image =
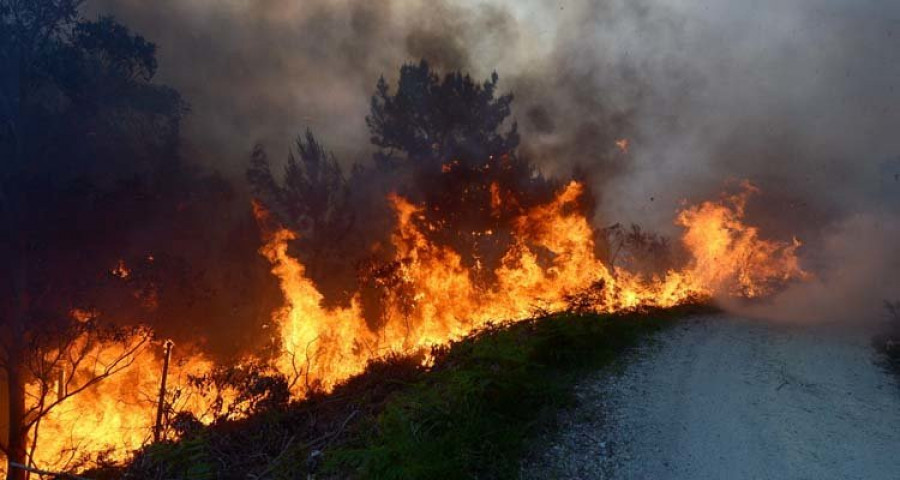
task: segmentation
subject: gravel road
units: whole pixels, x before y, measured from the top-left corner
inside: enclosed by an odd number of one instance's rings
[[[578,405],[562,414],[560,430],[547,439],[550,446],[523,466],[524,478],[717,479],[900,479],[900,391],[892,378],[876,364],[870,341],[873,332],[831,325],[810,327],[775,325],[721,315],[694,318],[663,332],[615,371],[604,371],[578,385]]]

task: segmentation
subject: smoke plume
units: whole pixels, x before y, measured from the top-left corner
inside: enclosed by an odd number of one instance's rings
[[[367,161],[370,150],[364,118],[376,79],[382,75],[392,82],[400,64],[425,58],[442,70],[464,69],[481,79],[497,70],[503,90],[515,93],[514,112],[522,133],[522,150],[545,174],[567,176],[576,166],[589,176],[600,204],[595,223],[636,222],[665,233],[675,233],[671,217],[682,202],[715,196],[727,179],[748,179],[763,191],[750,203],[750,217],[767,235],[785,238],[799,236],[817,281],[786,293],[775,302],[796,307],[812,301],[806,315],[824,314],[832,289],[877,306],[880,297],[899,296],[897,264],[885,260],[900,241],[896,217],[900,203],[900,86],[900,5],[891,2],[823,0],[812,2],[702,2],[694,0],[598,0],[498,2],[471,0],[357,2],[339,1],[93,0],[89,11],[112,14],[160,46],[160,81],[176,87],[193,107],[188,126],[188,147],[200,162],[232,175],[243,172],[251,145],[261,140],[277,159],[295,135],[310,126],[345,164]],[[627,150],[615,145],[620,138],[629,140]]]

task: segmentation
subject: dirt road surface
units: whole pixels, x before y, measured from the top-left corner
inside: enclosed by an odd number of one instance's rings
[[[560,430],[547,439],[550,447],[527,462],[522,470],[526,478],[716,479],[900,479],[900,392],[893,378],[875,363],[876,358],[871,347],[872,330],[835,325],[810,327],[775,325],[723,315],[697,317],[660,334],[617,371],[602,372],[578,386],[578,405],[562,415]]]

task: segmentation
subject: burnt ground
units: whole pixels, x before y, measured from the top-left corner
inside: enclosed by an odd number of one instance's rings
[[[834,325],[801,326],[776,325],[724,315],[698,316],[666,331],[641,348],[628,363],[617,369],[606,369],[578,384],[578,405],[561,414],[559,429],[546,439],[545,448],[525,461],[521,472],[525,478],[730,479],[900,479],[900,393],[893,377],[880,367],[870,343],[872,329]]]

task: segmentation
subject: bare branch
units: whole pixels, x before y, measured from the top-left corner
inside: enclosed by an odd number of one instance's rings
[[[43,476],[49,476],[53,478],[67,478],[75,480],[91,480],[86,478],[63,472],[53,472],[24,465],[14,462],[9,462],[9,467],[23,470]]]
[[[95,374],[85,382],[73,389],[65,391],[63,395],[48,404],[44,402],[49,389],[42,385],[42,400],[28,412],[35,416],[24,423],[29,430],[40,418],[46,415],[56,407],[70,398],[90,388],[100,382],[130,367],[137,358],[137,352],[147,344],[151,338],[147,335],[143,335],[141,340],[132,345],[120,354],[111,362],[103,367],[101,372]],[[83,352],[72,361],[76,365],[80,364],[91,352]],[[99,355],[94,355],[94,367],[99,364]],[[70,385],[75,375],[71,375],[67,380],[66,387]]]

